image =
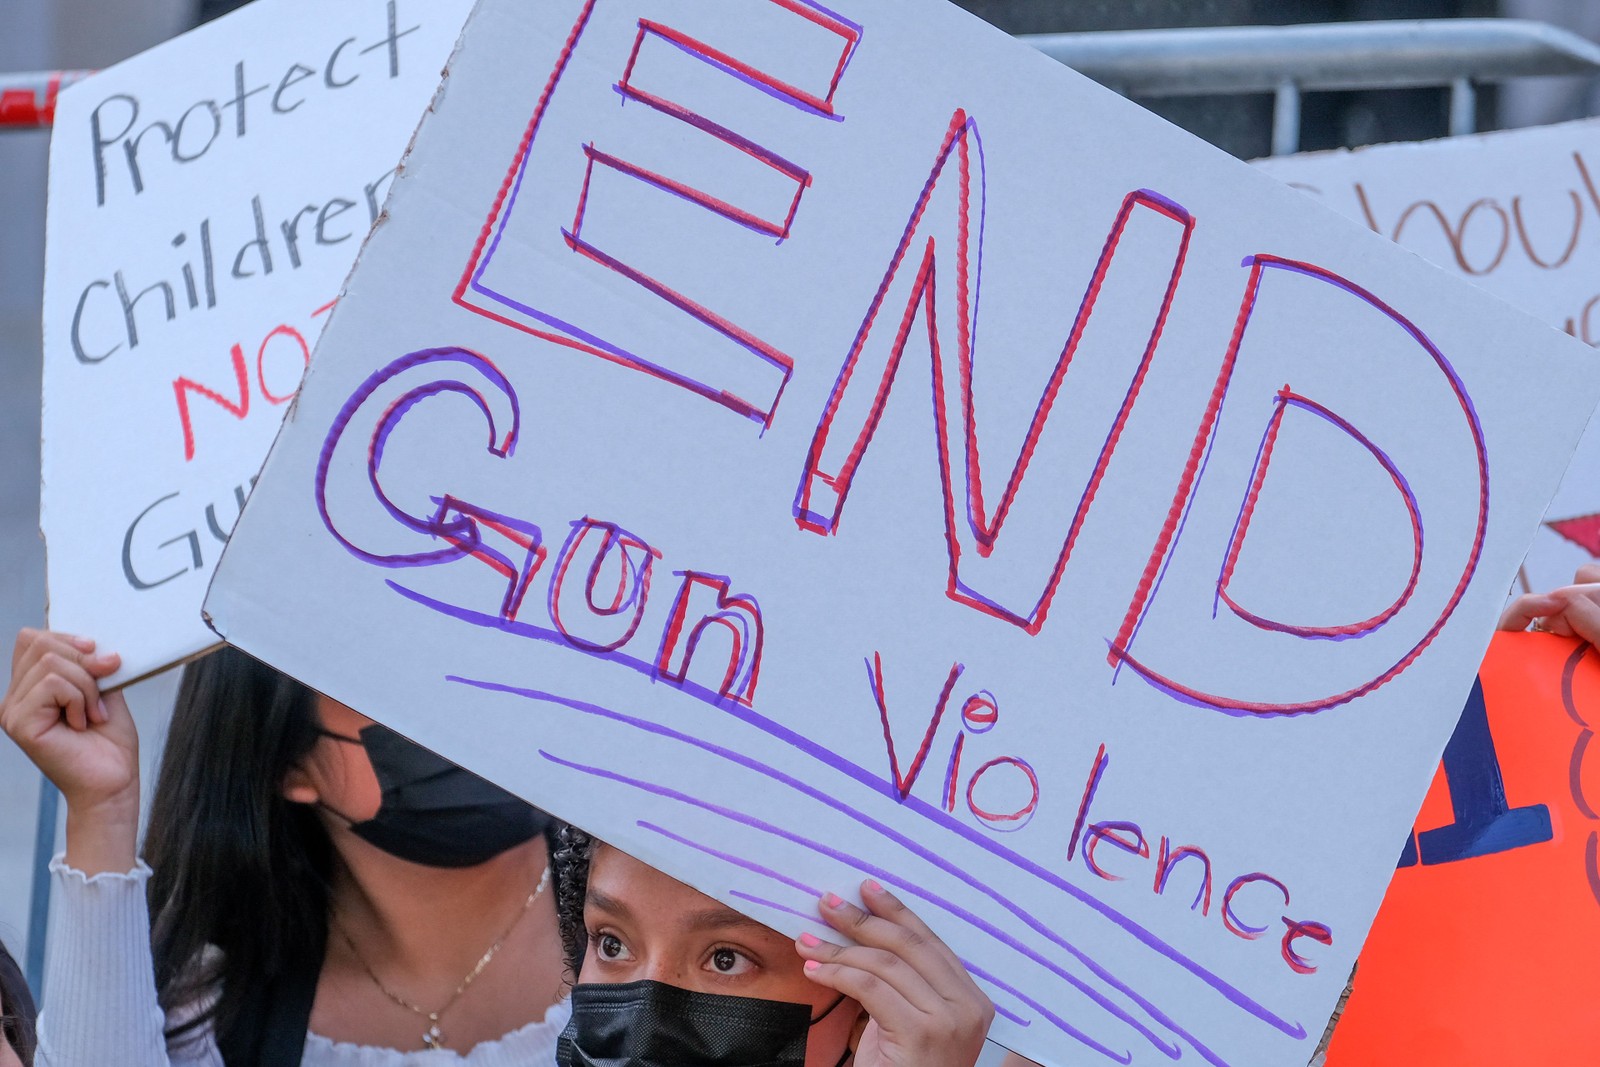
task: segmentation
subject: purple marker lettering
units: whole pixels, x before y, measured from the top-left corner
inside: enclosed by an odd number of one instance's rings
[[[1258,938],[1268,929],[1268,925],[1252,926],[1240,920],[1233,910],[1232,901],[1236,894],[1248,885],[1255,883],[1263,883],[1274,887],[1281,893],[1285,907],[1290,903],[1290,893],[1283,883],[1272,877],[1263,873],[1256,872],[1239,876],[1230,883],[1223,896],[1222,907],[1222,914],[1225,927],[1231,932],[1244,939],[1253,940]]]
[[[1103,879],[1114,881],[1124,880],[1126,876],[1105,871],[1095,860],[1096,845],[1105,840],[1118,849],[1143,858],[1149,858],[1149,848],[1141,828],[1134,823],[1123,821],[1109,821],[1092,824],[1088,829],[1084,846],[1084,862],[1088,869]]]

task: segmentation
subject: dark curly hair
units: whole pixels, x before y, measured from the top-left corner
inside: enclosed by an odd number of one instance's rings
[[[556,902],[559,931],[563,944],[570,981],[577,982],[587,946],[587,935],[583,915],[591,859],[600,840],[575,826],[565,825],[558,831],[554,856],[555,877],[557,889]]]

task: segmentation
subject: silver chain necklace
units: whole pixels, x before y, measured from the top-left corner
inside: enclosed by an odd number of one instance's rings
[[[436,1010],[428,1011],[394,992],[385,985],[359,950],[336,913],[331,913],[332,921],[351,953],[377,988],[390,1000],[427,1021],[429,1028],[423,1035],[424,1047],[431,1050],[444,1048],[444,1036],[440,1028],[440,1019],[460,998],[485,969],[549,884],[551,872],[548,864],[538,884],[529,895],[513,920],[480,958],[445,1002]]]

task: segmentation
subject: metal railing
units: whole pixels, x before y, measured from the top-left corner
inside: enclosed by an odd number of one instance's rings
[[[1053,58],[1124,95],[1148,97],[1262,93],[1275,93],[1272,154],[1292,154],[1300,144],[1300,94],[1310,91],[1446,86],[1451,89],[1449,132],[1454,136],[1475,130],[1476,85],[1538,75],[1589,74],[1600,72],[1600,45],[1542,22],[1502,19],[1443,19],[1422,21],[1383,21],[1272,27],[1233,27],[1032,35],[1021,38]]]
[[[56,100],[61,89],[88,76],[92,71],[73,71],[40,72],[0,75],[0,131],[49,128],[53,122]]]
[[[1020,38],[1056,60],[1125,95],[1151,97],[1223,94],[1274,93],[1273,155],[1297,151],[1303,92],[1439,86],[1450,87],[1450,134],[1471,133],[1475,127],[1476,86],[1527,76],[1600,73],[1600,45],[1545,23],[1505,19],[1440,19],[1341,23],[1271,27],[1229,27],[1026,35]],[[48,128],[60,89],[88,75],[87,71],[0,75],[0,130]]]

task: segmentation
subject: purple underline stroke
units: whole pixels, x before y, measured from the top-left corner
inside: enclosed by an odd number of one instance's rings
[[[963,919],[1013,949],[1079,986],[1092,998],[1097,995],[1073,976],[967,910],[858,857],[832,848],[746,814],[706,802],[667,787],[632,778],[610,770],[570,761],[541,749],[539,755],[547,761],[580,773],[630,786],[650,794],[682,802],[800,846],[832,859],[854,866],[869,875],[917,896]],[[1180,1058],[1181,1048],[1163,1043],[1139,1022],[1107,1001],[1107,1005],[1132,1027],[1141,1031],[1149,1040],[1173,1059]],[[1124,1058],[1064,1021],[1065,1033],[1105,1056],[1124,1064],[1132,1061]],[[1208,1056],[1219,1067],[1229,1067],[1223,1060]],[[1207,1053],[1203,1045],[1189,1038],[1197,1050]]]
[[[841,813],[985,895],[1028,925],[1031,929],[1068,952],[1098,978],[1134,1002],[1160,1024],[1186,1040],[1212,1064],[1226,1067],[1226,1063],[1167,1013],[1061,935],[993,889],[918,842],[782,772],[734,752],[664,727],[581,701],[499,683],[447,676],[448,681],[548,702],[615,721],[682,742],[759,773]],[[1267,1009],[1076,886],[1000,845],[978,839],[975,844],[1089,905],[1165,957],[1192,972],[1236,1005],[1298,1040],[1305,1040],[1305,1027],[1279,1020]],[[1136,1029],[1174,1059],[1180,1053],[1077,977],[969,911],[957,908],[952,914],[984,930],[1026,958],[1041,964]],[[955,906],[883,871],[881,877],[948,910]],[[835,757],[847,773],[858,775],[877,791],[888,794],[888,784]],[[914,797],[899,803],[945,824],[940,814]],[[695,798],[673,792],[673,798],[694,806],[706,806]],[[958,824],[951,829],[969,839],[977,836]],[[825,855],[835,855],[824,845],[804,843]],[[837,856],[843,862],[863,863],[859,858]],[[748,709],[723,709],[736,716]],[[776,732],[787,732],[784,728],[771,724]]]
[[[735,889],[730,889],[726,891],[729,895],[761,906],[765,908],[795,916],[807,922],[820,927],[825,930],[831,930],[824,921],[814,915],[808,914],[800,909]]]
[[[974,977],[1012,995],[1059,1028],[1068,1025],[1057,1014],[1029,995],[1005,982],[966,959],[962,959],[962,963]],[[1131,1051],[1126,1054],[1127,1058],[1118,1060],[1125,1064],[1132,1063]],[[996,1010],[1000,1011],[1000,1006],[996,1004]]]
[[[813,902],[822,895],[820,891],[758,864],[685,837],[645,820],[637,820],[635,825],[687,847],[722,860],[737,867],[779,882],[806,894]],[[794,916],[833,934],[832,927],[815,912],[808,913],[798,908],[736,889],[729,889],[729,895],[776,911]],[[1008,985],[990,976],[975,965],[963,960],[964,964],[970,972],[1025,1001],[1026,997]],[[1027,1027],[1032,1022],[996,1003],[995,1010],[1020,1026]]]
[[[831,928],[819,918],[790,906],[735,889],[729,889],[728,895],[774,911],[795,916],[831,932]],[[1019,999],[1027,999],[1006,984],[995,979],[977,966],[962,959],[963,964],[973,976],[1002,990],[1016,994]],[[1021,1027],[1026,1028],[1032,1026],[1032,1021],[990,999],[995,1012]]]
[[[655,664],[615,651],[608,652],[590,649],[575,644],[557,630],[504,619],[489,613],[463,608],[438,600],[388,579],[385,583],[398,594],[426,608],[466,623],[553,645],[629,669],[648,678],[651,682],[664,684],[710,706],[723,710],[736,701],[734,696],[724,696],[709,688],[685,679],[681,681],[660,675]]]
[[[746,859],[717,849],[685,837],[647,820],[637,820],[636,826],[685,846],[746,870],[763,876],[806,894],[815,901],[823,895],[821,890]]]
[[[1090,893],[1003,844],[990,839],[915,796],[900,798],[892,784],[794,731],[744,706],[721,706],[725,713],[786,744],[839,772],[1083,904],[1171,962],[1179,965],[1240,1009],[1298,1041],[1309,1036],[1303,1024],[1289,1022]],[[608,718],[691,745],[766,775],[872,828],[993,899],[1040,934],[1078,958],[1100,978],[1134,999],[1169,1026],[1164,1014],[1050,928],[965,871],[929,849],[801,781],[740,754],[670,728],[581,701],[503,683],[447,676],[448,681],[562,705],[577,711]]]

